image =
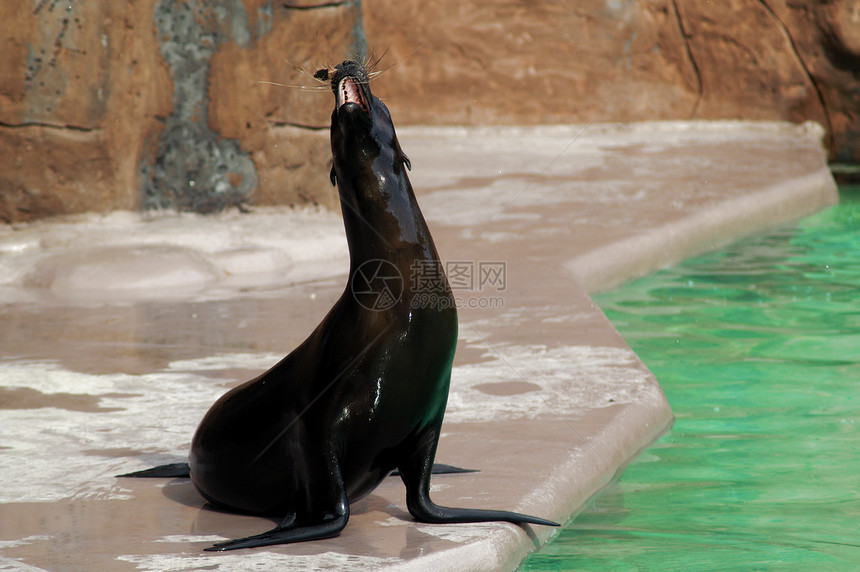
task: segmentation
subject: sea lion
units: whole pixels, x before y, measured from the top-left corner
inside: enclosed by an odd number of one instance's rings
[[[284,516],[276,528],[262,534],[216,544],[205,550],[227,550],[326,538],[338,535],[347,523],[350,503],[370,493],[391,471],[398,470],[407,492],[407,508],[415,519],[433,524],[499,521],[559,526],[546,519],[504,511],[451,508],[436,505],[429,497],[430,478],[447,400],[458,329],[456,308],[433,241],[406,174],[409,163],[398,142],[388,108],[371,93],[365,66],[346,60],[333,69],[317,72],[317,78],[329,80],[337,102],[331,118],[332,182],[338,186],[350,256],[350,277],[346,290],[310,336],[272,369],[224,394],[207,412],[193,438],[189,459],[190,476],[197,490],[213,505],[236,511]],[[417,268],[438,268],[431,285],[415,288],[412,280],[379,304],[360,303],[353,286],[362,267],[386,265],[387,273],[362,274],[365,286],[394,292],[386,281],[412,276]],[[184,476],[189,470],[181,463],[138,473],[132,476]],[[418,303],[431,287],[436,304]]]

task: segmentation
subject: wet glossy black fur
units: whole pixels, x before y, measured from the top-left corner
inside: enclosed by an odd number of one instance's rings
[[[333,158],[332,180],[337,182],[350,253],[350,281],[344,293],[308,339],[268,372],[228,392],[207,412],[193,439],[189,461],[192,481],[203,496],[213,504],[233,510],[285,516],[272,532],[218,544],[208,550],[225,550],[324,538],[338,535],[348,520],[350,503],[371,492],[392,470],[398,469],[406,488],[408,510],[417,520],[434,523],[500,521],[554,525],[551,521],[514,513],[440,507],[429,499],[429,482],[445,408],[457,336],[457,315],[445,276],[432,293],[443,303],[413,308],[415,297],[428,292],[411,288],[415,264],[438,264],[439,257],[406,175],[407,160],[399,146],[387,107],[370,93],[364,68],[353,61],[338,65],[331,78],[334,91],[344,77],[355,78],[370,112],[355,102],[337,106],[332,114],[331,139]],[[402,296],[382,311],[360,305],[349,285],[362,263],[381,260],[394,264],[403,279]]]

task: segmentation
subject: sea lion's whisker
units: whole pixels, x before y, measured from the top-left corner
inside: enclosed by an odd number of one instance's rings
[[[307,76],[317,82],[319,82],[324,85],[287,84],[284,84],[275,82],[263,81],[257,82],[284,87],[295,88],[312,91],[328,91],[328,87],[325,85],[329,81],[316,76],[320,72],[314,73],[310,72],[302,66],[295,65],[286,58],[282,60],[300,74]],[[333,72],[333,68],[325,65],[325,69],[329,70],[329,74]],[[318,66],[312,66],[315,68]]]
[[[288,84],[284,84],[276,82],[269,81],[263,80],[258,80],[257,83],[264,84],[273,85],[281,87],[295,87],[293,86]]]
[[[280,87],[290,88],[301,89],[312,91],[328,91],[328,87],[317,85],[311,86],[296,84],[286,84],[282,83],[260,80],[256,83],[263,84],[272,85]]]
[[[292,67],[296,71],[302,74],[308,75],[313,78],[315,75],[308,71],[304,67],[296,65],[286,58],[283,58],[283,61]],[[315,65],[311,68],[316,68],[320,66]]]
[[[377,67],[381,61],[389,51],[391,46],[390,42],[381,55],[375,61],[371,61],[374,55],[371,51],[366,58],[365,68],[369,73]]]

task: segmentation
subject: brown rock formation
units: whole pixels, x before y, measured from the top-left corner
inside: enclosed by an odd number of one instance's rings
[[[259,37],[252,48],[243,48],[234,42],[227,43],[212,56],[208,90],[210,125],[221,137],[238,140],[250,153],[255,165],[259,182],[252,198],[253,204],[320,204],[339,210],[338,198],[329,181],[331,154],[328,130],[333,96],[327,86],[312,78],[317,68],[345,59],[356,41],[353,30],[358,21],[358,10],[350,5],[313,8],[314,2],[293,2],[280,4],[268,21],[250,22],[251,30],[265,25],[272,26],[272,31]]]
[[[377,90],[390,98],[390,107],[401,123],[438,124],[617,122],[667,119],[743,119],[817,121],[828,129],[828,143],[832,159],[860,162],[860,149],[857,145],[860,110],[860,5],[850,0],[726,0],[706,2],[698,0],[584,0],[575,2],[551,0],[473,2],[401,0],[364,0],[364,22],[369,45],[378,51],[389,48],[383,66],[395,64],[380,80]]]
[[[135,207],[139,202],[137,168],[147,140],[156,137],[161,127],[156,118],[170,111],[170,84],[154,35],[150,33],[152,6],[145,3],[97,1],[73,4],[43,0],[16,4],[2,20],[0,78],[0,221],[16,221],[50,214]]]
[[[815,120],[826,127],[831,159],[860,163],[860,6],[854,0],[577,0],[486,0],[481,2],[397,0],[288,0],[143,0],[68,2],[41,0],[8,4],[0,29],[0,221],[18,221],[45,215],[97,210],[172,207],[210,212],[230,205],[312,203],[336,207],[337,198],[327,181],[329,154],[326,130],[331,104],[329,92],[301,71],[340,61],[363,42],[364,31],[378,53],[389,49],[380,67],[394,66],[378,79],[374,90],[386,97],[398,124],[526,124],[677,119]]]
[[[256,0],[172,0],[59,2],[55,0],[40,0],[34,3],[17,3],[0,23],[0,177],[0,221],[11,222],[53,214],[163,206],[209,211],[252,200],[258,204],[322,203],[333,207],[337,201],[327,178],[327,133],[330,96],[322,102],[315,92],[260,83],[266,81],[288,84],[308,83],[295,68],[314,68],[317,59],[342,59],[355,45],[359,11],[352,1],[317,6],[315,2]]]

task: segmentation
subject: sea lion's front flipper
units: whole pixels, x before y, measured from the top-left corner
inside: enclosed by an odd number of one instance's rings
[[[190,471],[188,463],[172,463],[130,473],[119,475],[116,477],[149,478],[190,478]]]
[[[418,521],[437,524],[450,523],[468,523],[502,521],[518,524],[534,524],[557,527],[561,525],[552,521],[532,516],[507,511],[443,507],[436,504],[429,498],[430,480],[438,437],[438,428],[423,435],[409,458],[398,467],[407,491],[407,507],[411,515]]]
[[[291,543],[337,537],[346,525],[349,517],[349,507],[345,491],[333,514],[326,514],[319,523],[311,524],[299,524],[295,514],[288,514],[276,528],[264,533],[244,538],[218,543],[203,550],[210,551],[222,551]]]
[[[294,493],[290,506],[294,507],[274,529],[261,534],[215,544],[205,551],[221,551],[291,543],[336,537],[345,527],[349,517],[349,504],[339,465],[334,459],[332,454],[316,450],[310,454],[298,455],[292,459],[300,468],[300,473],[312,476],[307,482],[293,483]]]

